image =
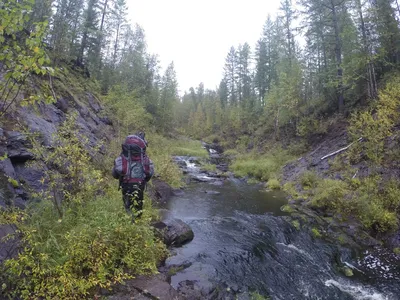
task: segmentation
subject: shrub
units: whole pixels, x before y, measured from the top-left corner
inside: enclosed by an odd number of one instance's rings
[[[280,182],[275,178],[272,178],[268,180],[267,184],[268,188],[273,190],[277,190],[281,188]]]
[[[314,192],[314,196],[313,196],[311,201],[311,205],[315,207],[319,207],[336,211],[341,211],[343,207],[344,197],[350,192],[348,184],[343,181],[337,180],[328,179],[324,179],[319,182]]]
[[[117,283],[134,275],[153,273],[157,271],[156,264],[166,253],[163,244],[155,239],[150,225],[150,209],[147,198],[143,217],[133,225],[130,218],[123,210],[119,192],[113,191],[93,201],[81,201],[82,205],[78,205],[66,210],[62,220],[55,211],[51,202],[46,200],[29,208],[26,212],[19,211],[12,214],[2,213],[2,219],[15,224],[20,232],[24,247],[22,252],[15,258],[6,261],[3,268],[2,273],[5,280],[5,293],[12,297],[20,296],[24,299],[50,298],[55,299],[79,299],[86,298],[100,288],[109,288],[112,284]]]
[[[313,188],[315,186],[319,179],[316,173],[311,171],[307,171],[303,173],[300,178],[300,182],[303,187]]]

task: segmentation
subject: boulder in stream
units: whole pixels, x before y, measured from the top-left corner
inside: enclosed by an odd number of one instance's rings
[[[186,243],[191,241],[194,237],[193,231],[190,226],[185,223],[179,219],[171,218],[173,219],[167,219],[159,222],[157,228],[161,229],[161,234],[165,244],[168,246],[172,246],[179,247]],[[164,224],[166,226],[161,226],[160,224]]]

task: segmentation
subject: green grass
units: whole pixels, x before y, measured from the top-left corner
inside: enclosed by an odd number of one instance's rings
[[[201,165],[201,169],[205,171],[216,172],[217,170],[217,166],[215,164],[205,163]]]
[[[200,141],[188,140],[174,140],[171,152],[172,155],[183,156],[192,156],[202,158],[207,158],[208,154],[207,150],[203,148],[201,143]]]
[[[287,163],[295,157],[291,156],[287,151],[277,148],[265,154],[261,154],[254,152],[237,156],[234,162],[231,167],[231,170],[238,176],[243,177],[247,176],[254,177],[262,181],[267,181],[271,178],[277,177],[280,172],[282,167]]]

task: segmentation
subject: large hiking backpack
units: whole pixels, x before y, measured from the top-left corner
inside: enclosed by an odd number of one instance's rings
[[[126,138],[124,143],[122,145],[122,152],[120,156],[116,159],[115,164],[115,168],[117,172],[121,175],[121,183],[142,183],[149,180],[153,174],[153,168],[152,163],[146,154],[146,141],[137,135],[131,135]]]

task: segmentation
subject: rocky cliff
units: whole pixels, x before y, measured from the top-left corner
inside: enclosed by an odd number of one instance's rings
[[[44,146],[51,147],[52,136],[56,131],[58,126],[65,120],[68,115],[76,114],[78,126],[82,135],[88,138],[91,146],[98,145],[100,141],[108,143],[114,136],[114,131],[111,120],[107,115],[106,111],[100,100],[99,96],[92,91],[96,90],[95,83],[89,79],[85,78],[77,71],[64,67],[57,72],[58,75],[52,78],[35,78],[29,89],[20,94],[21,100],[29,95],[44,95],[49,88],[55,100],[52,104],[38,103],[33,106],[19,107],[7,112],[0,122],[0,154],[3,158],[0,162],[0,205],[12,204],[21,208],[25,207],[30,189],[38,191],[46,188],[40,181],[44,171],[27,165],[27,162],[35,159],[30,150],[32,146],[28,138],[28,134],[38,134],[40,141]]]

